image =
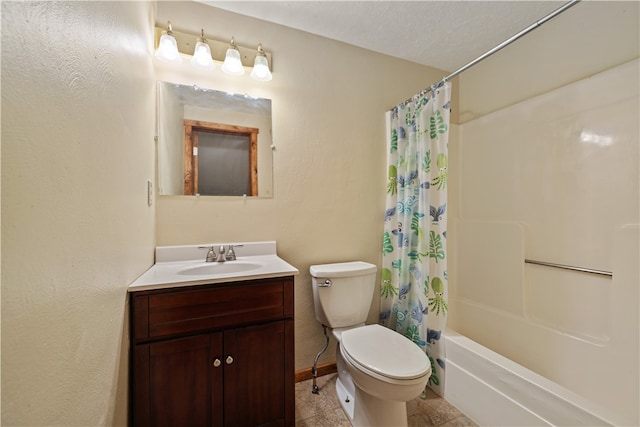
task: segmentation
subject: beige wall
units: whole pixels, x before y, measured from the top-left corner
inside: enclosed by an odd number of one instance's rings
[[[460,94],[458,107],[460,122],[465,122],[568,84],[637,58],[640,47],[639,21],[640,13],[640,3],[636,1],[582,1],[463,73],[459,77]]]
[[[2,423],[6,425],[126,425],[128,356],[127,285],[153,263],[155,209],[146,205],[146,181],[153,178],[155,84],[149,51],[152,45],[153,13],[151,2],[2,2]]]
[[[257,45],[260,41],[273,55],[273,80],[268,83],[255,82],[246,75],[240,78],[225,75],[218,69],[203,81],[195,74],[189,78],[211,88],[241,92],[273,99],[274,197],[270,199],[234,199],[179,197],[159,197],[157,213],[157,241],[159,245],[236,241],[277,240],[279,255],[301,270],[296,279],[296,369],[309,368],[324,342],[321,325],[315,319],[308,266],[315,264],[351,260],[363,260],[379,265],[384,206],[385,152],[384,113],[391,107],[442,77],[444,72],[375,53],[298,31],[252,19],[199,4],[160,2],[156,19],[160,26],[170,20],[175,30],[197,32],[202,26],[210,38],[225,40],[233,35],[238,45]],[[376,322],[378,315],[377,299],[372,306],[369,321]],[[324,363],[334,359],[333,345],[320,362]]]

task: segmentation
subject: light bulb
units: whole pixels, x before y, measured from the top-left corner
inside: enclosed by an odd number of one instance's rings
[[[195,47],[193,56],[191,60],[191,64],[196,67],[205,69],[210,70],[214,69],[215,65],[212,59],[211,52],[210,48],[204,36],[204,31],[202,28],[201,33],[201,37],[197,39],[197,42]]]
[[[257,55],[256,57],[253,69],[251,73],[251,77],[256,80],[261,81],[268,81],[272,80],[272,75],[269,69],[268,62],[266,56]]]
[[[179,54],[176,40],[173,36],[172,30],[170,22],[168,22],[168,29],[166,33],[162,35],[160,39],[158,48],[155,53],[155,56],[159,59],[168,62],[177,63],[181,63],[182,59]]]
[[[233,75],[243,75],[245,71],[242,64],[239,51],[237,49],[232,37],[230,47],[227,49],[225,59],[221,68],[225,73]]]

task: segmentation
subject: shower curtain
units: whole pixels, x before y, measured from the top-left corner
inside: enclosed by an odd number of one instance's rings
[[[387,114],[388,122],[386,210],[384,225],[380,323],[403,334],[424,350],[430,359],[432,371],[428,384],[442,395],[444,365],[444,349],[440,342],[441,334],[445,327],[447,311],[447,265],[446,261],[447,235],[447,188],[448,144],[451,84],[447,82],[431,89],[431,97],[420,93],[410,100],[395,107]]]

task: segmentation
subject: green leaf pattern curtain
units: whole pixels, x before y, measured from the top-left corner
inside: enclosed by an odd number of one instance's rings
[[[447,302],[447,189],[448,145],[451,83],[445,83],[431,89],[431,97],[419,94],[407,102],[394,107],[388,115],[387,171],[386,208],[384,225],[380,323],[405,335],[424,350],[431,360],[432,374],[428,384],[438,392],[442,393],[444,366],[444,345],[439,342],[446,323]]]

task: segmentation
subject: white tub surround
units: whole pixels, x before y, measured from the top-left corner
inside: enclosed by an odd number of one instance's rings
[[[486,348],[448,328],[444,335],[446,351],[445,399],[451,403],[479,425],[502,426],[608,426],[615,425],[610,414],[606,414],[605,410],[571,391]]]
[[[297,275],[300,271],[276,255],[276,241],[265,241],[263,242],[212,243],[196,245],[166,246],[156,247],[156,263],[129,286],[128,291],[132,292],[153,289],[219,283]],[[221,262],[206,262],[207,249],[200,249],[206,247],[213,247],[217,249],[221,246],[227,247],[233,245],[237,260]]]
[[[608,418],[615,425],[640,425],[640,318],[639,307],[640,211],[639,128],[640,60],[636,59],[460,125],[458,144],[450,144],[450,169],[461,172],[451,177],[448,240],[450,251],[448,309],[448,327],[607,410]],[[525,263],[526,259],[611,272],[611,276]]]

